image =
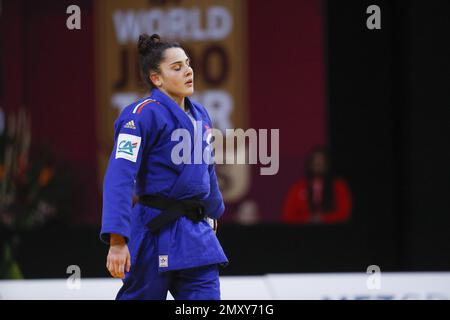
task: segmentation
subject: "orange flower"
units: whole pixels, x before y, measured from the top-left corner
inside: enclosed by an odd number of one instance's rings
[[[41,170],[40,175],[38,180],[40,185],[42,186],[46,186],[53,176],[55,171],[50,168],[46,167]]]

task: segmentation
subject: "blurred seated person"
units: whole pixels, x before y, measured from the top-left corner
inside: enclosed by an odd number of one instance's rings
[[[282,221],[289,223],[333,223],[344,222],[349,218],[351,211],[352,203],[350,190],[346,182],[340,178],[334,177],[330,169],[330,160],[327,151],[321,147],[317,147],[309,155],[306,162],[305,178],[300,180],[291,187],[285,200],[283,210]]]

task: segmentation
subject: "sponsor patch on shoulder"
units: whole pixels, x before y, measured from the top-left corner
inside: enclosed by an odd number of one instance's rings
[[[119,134],[117,141],[117,147],[116,151],[115,158],[116,159],[122,158],[134,162],[136,162],[141,142],[141,137],[135,135],[125,134]]]

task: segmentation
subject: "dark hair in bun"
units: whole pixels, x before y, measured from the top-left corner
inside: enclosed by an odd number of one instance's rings
[[[163,41],[158,34],[153,34],[151,37],[147,34],[140,34],[138,42],[139,62],[142,80],[149,86],[150,90],[156,87],[151,81],[149,76],[150,71],[160,72],[160,64],[164,57],[164,50],[171,48],[181,48],[180,44],[173,42]]]

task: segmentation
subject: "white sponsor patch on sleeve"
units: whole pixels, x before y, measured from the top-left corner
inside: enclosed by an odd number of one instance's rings
[[[136,162],[139,150],[141,143],[141,137],[135,135],[125,134],[119,134],[117,141],[117,147],[115,157],[115,159],[122,158],[134,162]]]

